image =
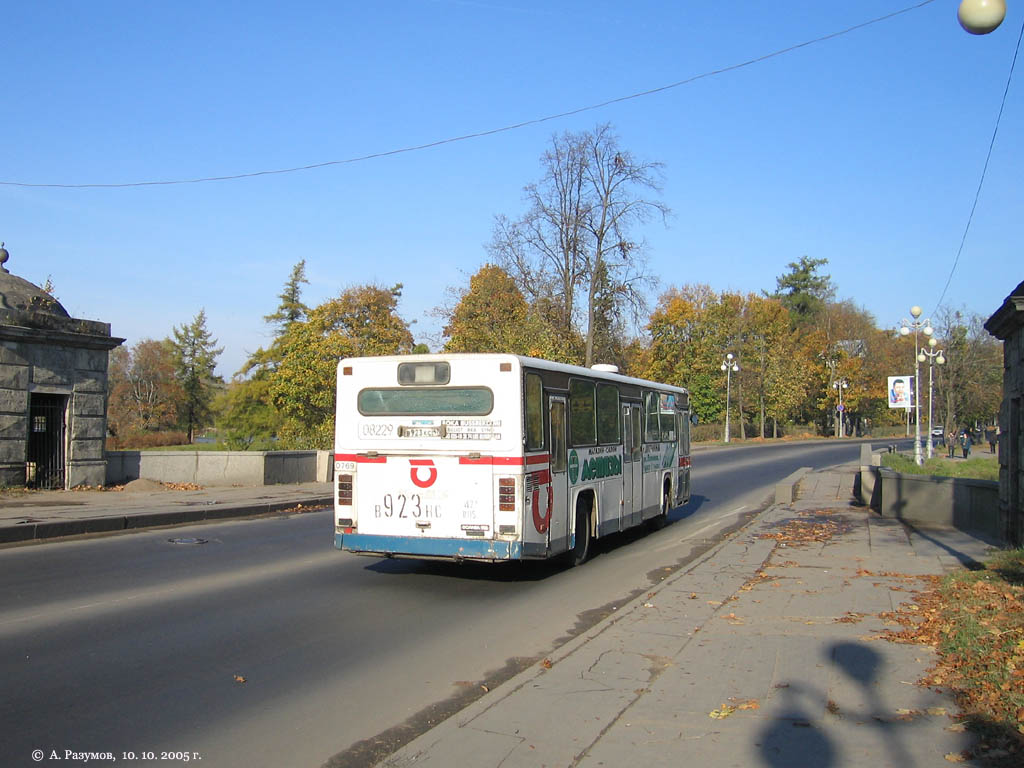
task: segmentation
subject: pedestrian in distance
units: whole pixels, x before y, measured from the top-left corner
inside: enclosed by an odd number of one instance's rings
[[[955,430],[951,429],[947,435],[947,440],[948,458],[954,458],[954,454],[956,442],[956,434]]]
[[[960,442],[963,458],[966,459],[969,457],[972,441],[969,431],[964,429],[960,437]]]
[[[990,453],[995,454],[996,452],[996,431],[995,427],[988,427],[985,431],[985,437],[990,449]]]

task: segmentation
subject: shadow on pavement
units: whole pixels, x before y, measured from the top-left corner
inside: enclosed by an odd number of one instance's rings
[[[800,685],[791,685],[781,690],[784,707],[778,716],[760,733],[759,746],[764,764],[772,767],[789,768],[796,766],[814,766],[818,768],[830,768],[839,764],[836,749],[826,734],[812,724],[812,716],[804,707],[804,695],[811,702],[820,701],[820,694],[812,690],[806,691]]]

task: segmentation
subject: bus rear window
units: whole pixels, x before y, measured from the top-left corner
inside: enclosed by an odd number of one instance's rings
[[[490,413],[493,407],[493,391],[483,387],[461,388],[404,388],[381,388],[365,389],[359,392],[357,402],[359,412],[363,415],[391,416],[414,415],[485,415]]]

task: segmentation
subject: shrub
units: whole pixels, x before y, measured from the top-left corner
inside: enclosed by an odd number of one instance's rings
[[[185,432],[177,431],[160,431],[158,432],[132,432],[116,436],[108,436],[106,442],[106,450],[140,449],[184,445],[188,445],[188,437]]]

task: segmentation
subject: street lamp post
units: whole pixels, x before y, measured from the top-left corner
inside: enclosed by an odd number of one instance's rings
[[[930,338],[933,332],[929,319],[919,320],[922,313],[921,307],[914,305],[910,310],[913,320],[909,321],[904,318],[900,330],[900,335],[907,336],[913,331],[915,347],[915,380],[914,387],[915,431],[914,456],[915,463],[919,466],[923,464],[920,424],[920,364],[922,360],[920,356],[919,337],[919,332]]]
[[[934,337],[930,337],[927,342],[928,348],[923,348],[918,352],[917,361],[921,364],[927,360],[929,364],[928,412],[928,431],[927,458],[931,459],[933,455],[933,445],[934,437],[932,433],[932,425],[933,409],[932,405],[933,389],[933,364],[942,365],[946,363],[943,354],[943,350],[934,350],[938,342]]]
[[[739,372],[740,368],[734,357],[733,353],[729,352],[726,356],[721,365],[721,370],[727,372],[727,396],[724,443],[730,442],[730,432],[729,417],[731,389],[731,372]]]
[[[848,381],[844,378],[833,382],[833,387],[838,391],[838,405],[837,409],[839,425],[839,438],[845,437],[845,407],[843,403],[843,391],[849,387]]]

